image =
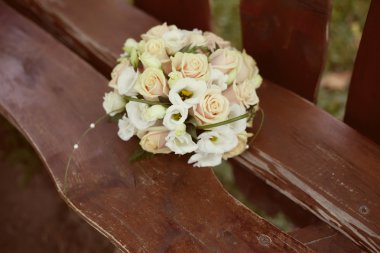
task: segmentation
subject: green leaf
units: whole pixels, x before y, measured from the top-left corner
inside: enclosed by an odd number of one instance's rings
[[[186,127],[187,132],[189,133],[194,140],[196,140],[198,136],[197,135],[196,127],[192,124],[187,124]]]
[[[134,150],[129,159],[132,162],[140,161],[141,160],[153,158],[154,154],[146,151],[142,149],[140,145],[138,145],[138,147]]]
[[[109,116],[109,121],[115,123],[115,122],[117,123],[123,116],[125,112],[124,111],[119,113],[118,113],[113,116]]]

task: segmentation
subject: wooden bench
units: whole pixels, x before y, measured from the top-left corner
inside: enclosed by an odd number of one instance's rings
[[[321,219],[324,223],[311,225],[287,235],[253,213],[228,194],[217,180],[211,170],[199,170],[188,166],[183,159],[175,156],[157,157],[151,160],[130,163],[128,159],[136,143],[123,143],[117,139],[115,124],[105,122],[98,124],[75,153],[66,196],[62,193],[65,165],[74,143],[91,122],[103,114],[101,104],[108,77],[126,37],[136,37],[160,22],[121,0],[102,2],[67,0],[63,1],[18,0],[9,2],[18,12],[0,1],[1,36],[0,41],[0,111],[30,141],[47,168],[60,193],[69,206],[124,252],[313,252],[359,252],[352,242],[371,252],[380,251],[380,186],[380,148],[362,134],[379,143],[380,109],[375,102],[380,96],[380,87],[375,83],[379,78],[375,60],[379,53],[379,36],[375,33],[380,11],[379,3],[373,0],[352,82],[346,117],[346,122],[360,131],[334,119],[287,88],[311,101],[323,65],[326,46],[326,29],[331,7],[330,1],[282,1],[248,0],[241,3],[242,22],[245,48],[257,59],[267,80],[259,91],[266,118],[263,130],[250,150],[234,160],[235,168],[242,173],[252,173],[283,194]],[[151,11],[158,19],[172,21],[187,28],[193,24],[187,22],[194,13],[176,1],[162,1],[168,6],[180,8],[176,16],[161,12],[147,1],[136,1],[136,5]],[[196,26],[203,29],[209,26],[209,7],[200,1]],[[38,23],[45,31],[20,15],[20,12]],[[58,43],[47,31],[64,44]]]

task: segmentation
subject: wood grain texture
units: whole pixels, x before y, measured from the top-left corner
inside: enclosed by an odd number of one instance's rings
[[[95,1],[89,0],[58,0],[54,1],[38,0],[5,0],[11,5],[16,8],[39,24],[43,24],[43,27],[87,61],[91,62],[96,69],[105,75],[109,75],[115,58],[121,53],[122,46],[126,38],[132,38],[139,39],[142,31],[146,31],[150,28],[158,23],[157,20],[130,5],[124,0]],[[114,34],[113,28],[121,32]],[[106,48],[102,47],[105,43],[109,46]]]
[[[349,239],[342,235],[334,229],[330,227],[326,224],[322,222],[318,222],[314,224],[292,232],[289,234],[306,245],[307,245],[318,253],[364,253],[365,251],[360,248],[352,242]]]
[[[210,13],[211,15],[210,5],[209,1],[201,0],[193,0],[189,1],[177,0],[162,0],[158,1],[146,0],[135,0],[134,4],[141,9],[150,14],[159,20],[163,22],[167,22],[169,24],[174,24],[181,28],[191,30],[195,28],[203,30],[210,30]]]
[[[368,15],[355,65],[351,84],[349,89],[349,93],[345,116],[345,122],[380,145],[380,106],[379,102],[380,94],[380,74],[378,60],[380,57],[380,35],[379,31],[380,15],[380,5],[379,1],[372,1],[369,13]]]
[[[62,198],[90,224],[125,252],[313,252],[257,216],[226,193],[210,169],[197,169],[186,164],[186,160],[177,156],[158,156],[153,159],[132,163],[127,159],[137,144],[136,140],[126,143],[121,141],[116,135],[117,127],[113,122],[101,122],[83,141],[74,156],[73,165],[70,170],[67,195]],[[107,89],[107,80],[79,58],[33,24],[0,2],[0,82],[1,86],[0,101],[0,111],[8,119],[26,136],[42,159],[55,183],[58,191],[62,195],[63,179],[67,158],[79,136],[93,120],[104,114],[101,104],[103,94]]]
[[[375,253],[379,249],[380,187],[378,183],[380,179],[380,148],[343,123],[336,120],[311,104],[292,93],[270,82],[265,82],[259,93],[266,117],[263,131],[249,151],[235,159],[241,164],[297,203],[306,208],[356,243]],[[92,37],[93,43],[105,48],[112,48],[107,41],[100,43],[97,37]],[[115,34],[125,30],[118,31],[120,25],[108,27]],[[359,210],[370,210],[364,214]],[[118,50],[109,55],[116,55]]]
[[[240,9],[244,48],[257,60],[261,72],[264,77],[286,88],[311,101],[315,101],[316,95],[316,90],[325,62],[328,37],[328,23],[331,11],[331,0],[313,0],[309,1],[301,0],[290,0],[286,1],[282,0],[241,0]]]
[[[294,94],[278,86],[266,82],[258,91],[265,114],[264,128],[249,151],[236,158],[241,164],[297,203],[306,208],[331,226],[338,230],[353,241],[374,253],[380,250],[380,172],[380,151],[379,147],[342,122],[335,119]]]

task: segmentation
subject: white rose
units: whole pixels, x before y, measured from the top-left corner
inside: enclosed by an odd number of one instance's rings
[[[133,125],[139,130],[144,130],[154,125],[156,121],[155,120],[151,121],[146,121],[143,117],[144,114],[149,107],[147,104],[131,101],[126,105],[126,109],[128,116],[128,117]]]
[[[136,134],[137,130],[126,115],[124,115],[123,118],[118,121],[118,125],[119,129],[118,131],[118,135],[122,140],[127,141]]]
[[[113,92],[106,93],[103,98],[103,107],[107,114],[108,114],[111,116],[113,116],[120,112],[122,112],[126,103],[126,102],[121,95],[116,92],[112,91]]]
[[[137,95],[137,93],[134,89],[138,76],[138,74],[134,69],[129,63],[128,61],[123,61],[117,65],[114,69],[111,74],[112,79],[109,83],[109,86],[114,88],[118,90],[119,94],[123,95],[132,96]]]
[[[174,29],[165,33],[164,33],[162,37],[165,42],[165,46],[168,53],[168,54],[172,55],[174,54],[183,48],[188,44],[188,33],[184,31],[178,29]]]
[[[162,39],[150,39],[152,40],[148,40],[144,45],[144,52],[147,52],[153,56],[160,60],[161,63],[167,62],[170,60],[166,52],[165,43],[166,42]]]
[[[221,71],[217,69],[211,69],[211,84],[215,85],[220,87],[222,91],[226,90],[227,89],[227,85],[228,75],[226,75]]]
[[[231,104],[230,108],[230,112],[228,116],[228,119],[230,119],[238,117],[245,114],[246,112],[244,106],[237,104]],[[243,132],[247,127],[247,118],[245,118],[228,124],[231,129],[237,134]]]
[[[126,40],[123,47],[124,52],[128,53],[130,56],[130,54],[133,49],[137,49],[138,45],[138,44],[135,39],[130,38]]]
[[[237,68],[236,83],[240,83],[248,79],[252,79],[255,75],[257,75],[259,71],[257,67],[256,63],[252,57],[247,54],[246,55],[245,49],[242,54],[240,56],[240,60]]]
[[[168,128],[168,129],[173,130],[178,126],[184,123],[188,116],[188,110],[186,107],[178,105],[172,105],[166,110],[166,114],[163,120],[163,125]]]
[[[161,105],[154,105],[152,106],[151,106],[146,110],[142,113],[142,118],[146,120],[147,121],[154,121],[159,119],[163,119],[165,115],[166,111],[166,107],[165,107]]]
[[[190,164],[194,163],[193,167],[213,167],[218,165],[221,164],[222,160],[222,154],[208,153],[201,152],[197,152],[193,155],[192,155],[188,161],[189,165]]]
[[[155,68],[159,68],[161,67],[161,63],[159,59],[148,52],[144,52],[143,54],[139,56],[139,58],[142,63],[145,69],[150,67]]]
[[[178,105],[187,108],[189,108],[198,103],[206,91],[207,89],[207,84],[203,81],[190,78],[185,78],[178,80],[172,88],[169,93],[169,98],[170,102],[174,105]]]
[[[166,22],[161,25],[158,25],[154,27],[153,27],[144,34],[141,35],[141,36],[144,41],[147,41],[151,39],[155,39],[160,38],[167,32],[171,30],[176,30],[178,29],[175,25],[167,26]]]
[[[194,152],[198,147],[193,141],[191,136],[187,133],[186,132],[181,135],[177,135],[175,131],[171,131],[167,137],[166,138],[166,146],[172,151],[176,154],[178,154],[182,155],[188,153]]]
[[[188,34],[189,38],[190,46],[193,47],[200,47],[207,46],[207,41],[205,37],[203,36],[201,31],[199,30],[194,30]]]
[[[219,122],[226,120],[229,113],[229,102],[227,98],[222,94],[222,90],[217,86],[211,86],[204,94],[201,98],[199,104],[193,106],[193,113],[196,120],[201,124],[211,124]]]
[[[222,153],[227,152],[235,148],[238,143],[238,140],[236,135],[228,126],[224,125],[202,133],[198,136],[198,140],[199,140],[197,144],[200,152],[209,153]]]
[[[166,137],[168,136],[169,132],[165,127],[159,126],[161,127],[153,127],[149,128],[143,137],[141,138],[140,143],[141,147],[146,151],[155,154],[159,153],[164,154],[172,153],[171,152],[171,151],[168,147],[164,146],[166,145]]]
[[[154,68],[150,67],[145,69],[143,73],[139,75],[139,76],[135,89],[148,100],[155,100],[160,96],[166,96],[168,92],[168,89],[165,76],[161,69]]]
[[[223,73],[228,75],[232,73],[236,75],[236,70],[238,66],[240,59],[240,53],[237,51],[233,49],[226,48],[224,49],[219,49],[212,53],[209,58],[211,64],[213,68],[218,69],[223,72]]]
[[[217,48],[221,48],[221,49],[225,48],[230,47],[230,42],[223,40],[222,38],[211,32],[204,32],[203,35],[207,42],[207,46],[210,51],[214,52]]]
[[[235,93],[236,98],[247,108],[251,106],[255,105],[259,103],[259,99],[256,93],[256,89],[261,82],[258,81],[258,79],[249,79],[251,80],[246,80],[240,84],[233,83],[233,89]]]
[[[209,65],[208,60],[206,55],[202,54],[197,54],[177,52],[174,57],[171,57],[172,65],[172,69],[181,72],[184,77],[207,80],[209,77]]]
[[[237,135],[238,141],[238,143],[235,148],[223,154],[223,159],[229,159],[229,158],[237,156],[244,152],[248,147],[247,142],[249,136],[245,130]]]

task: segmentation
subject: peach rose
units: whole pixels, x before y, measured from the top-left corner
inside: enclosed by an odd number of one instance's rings
[[[235,93],[236,97],[244,106],[248,108],[249,107],[255,105],[259,103],[259,99],[256,93],[256,87],[257,89],[260,85],[262,81],[262,79],[260,75],[256,75],[256,77],[252,79],[246,80],[240,84],[233,83],[233,89]]]
[[[202,54],[196,54],[177,52],[174,57],[171,57],[172,63],[172,70],[174,71],[178,71],[182,73],[183,77],[187,77],[191,78],[200,79],[204,80],[209,78],[209,66],[207,56],[206,56]]]
[[[219,70],[225,74],[229,74],[233,71],[237,69],[240,59],[240,54],[237,50],[227,49],[219,49],[212,53],[209,58],[210,58],[210,62],[213,68],[214,68]]]
[[[145,43],[144,49],[144,53],[147,52],[151,55],[154,56],[159,59],[161,63],[168,62],[169,60],[169,58],[166,52],[165,45],[165,43],[163,39],[151,39]]]
[[[246,55],[245,49],[241,55],[240,56],[240,60],[237,69],[236,82],[239,83],[240,83],[248,79],[252,79],[253,77],[254,76],[258,74],[258,69],[256,63],[252,57],[247,54]]]
[[[223,40],[222,38],[211,32],[204,32],[203,35],[207,43],[207,46],[210,51],[215,51],[215,49],[220,48],[225,48],[230,47],[230,42]]]
[[[169,132],[165,127],[161,126],[157,127],[152,127],[148,128],[146,133],[141,137],[140,143],[141,147],[146,151],[155,154],[167,154],[171,152],[169,148],[165,146],[166,142],[166,137],[168,136]]]
[[[161,24],[163,25],[158,25],[154,27],[153,27],[144,34],[141,35],[142,39],[145,41],[147,41],[151,39],[161,38],[166,32],[177,29],[178,28],[174,25],[170,25],[169,27],[166,23]]]
[[[213,85],[205,92],[204,96],[200,100],[199,104],[193,106],[193,114],[199,123],[204,124],[211,124],[223,121],[227,119],[229,112],[229,102],[225,96],[223,96],[222,91],[218,86]]]
[[[163,71],[157,68],[147,67],[142,74],[140,74],[136,85],[135,88],[140,94],[144,96],[144,98],[149,99],[151,100],[156,99],[160,96],[167,96],[168,92],[168,89],[166,79],[164,74]]]

